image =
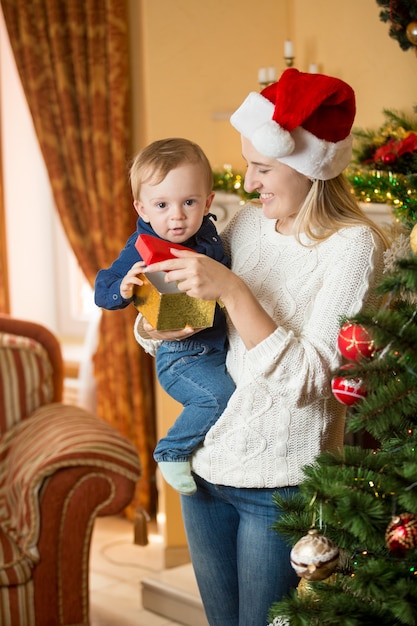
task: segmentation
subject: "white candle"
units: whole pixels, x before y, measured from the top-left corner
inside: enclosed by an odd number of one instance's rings
[[[274,67],[268,67],[267,75],[268,77],[268,82],[274,82],[276,79],[276,68]]]
[[[268,81],[268,77],[267,68],[263,68],[265,67],[258,69],[258,82],[262,84],[269,82]]]
[[[287,58],[291,58],[294,56],[293,53],[293,44],[291,40],[286,40],[284,43],[284,57]]]
[[[313,74],[318,72],[318,68],[317,64],[313,63],[312,62],[309,66],[309,73],[311,73]]]

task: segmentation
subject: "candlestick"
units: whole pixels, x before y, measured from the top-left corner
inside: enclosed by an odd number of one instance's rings
[[[294,62],[294,57],[293,44],[291,40],[286,40],[284,43],[284,59],[287,67],[292,67]]]
[[[273,67],[268,67],[267,75],[268,77],[268,82],[273,83],[271,82],[275,82],[276,78],[276,68],[272,66]]]
[[[318,67],[316,63],[310,63],[309,68],[309,73],[313,73],[313,74],[318,72]]]
[[[268,81],[268,77],[267,68],[263,67],[258,70],[258,82],[263,85],[264,83],[265,85]]]
[[[261,86],[263,88],[269,85],[274,82],[275,82],[276,78],[276,67],[263,67],[258,70],[258,82]]]
[[[291,40],[286,40],[284,43],[284,58],[290,58],[294,56],[293,53],[293,44]]]

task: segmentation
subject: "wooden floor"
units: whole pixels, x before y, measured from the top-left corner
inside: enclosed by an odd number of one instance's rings
[[[163,569],[162,539],[159,535],[150,533],[148,546],[138,546],[133,543],[133,524],[123,517],[105,517],[96,519],[92,542],[90,564],[90,608],[91,626],[176,626],[180,624],[188,626],[208,626],[203,610],[191,564],[166,570]]]

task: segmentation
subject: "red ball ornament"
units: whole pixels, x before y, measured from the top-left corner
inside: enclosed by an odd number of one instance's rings
[[[367,394],[361,379],[351,377],[347,376],[334,376],[331,382],[332,392],[336,399],[341,403],[348,406],[351,406],[363,399]],[[339,369],[344,370],[349,370],[355,366],[352,364],[346,364]]]
[[[410,513],[404,513],[394,517],[393,518],[386,530],[385,538],[388,549],[395,555],[402,558],[410,549],[417,548],[417,515]]]
[[[366,329],[362,325],[346,322],[340,329],[338,337],[338,346],[340,351],[345,358],[352,361],[358,361],[362,358],[372,358],[375,353],[375,348],[374,341]]]

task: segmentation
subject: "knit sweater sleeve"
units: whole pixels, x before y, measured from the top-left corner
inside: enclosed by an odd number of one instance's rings
[[[377,298],[373,288],[383,272],[383,246],[368,227],[356,227],[343,230],[315,248],[303,250],[299,245],[292,242],[276,261],[282,265],[276,275],[276,282],[255,282],[252,287],[258,292],[263,305],[278,324],[276,331],[251,350],[241,353],[239,341],[231,327],[230,348],[228,366],[239,386],[240,379],[244,385],[251,380],[267,380],[279,386],[281,396],[291,396],[296,405],[301,406],[330,395],[331,370],[339,365],[340,357],[337,348],[337,338],[342,318],[351,316],[368,306],[376,304]],[[298,245],[299,259],[292,253]],[[236,265],[241,267],[237,251]],[[251,282],[250,270],[247,279]],[[242,368],[242,356],[245,364]]]
[[[158,349],[162,342],[163,341],[152,339],[149,334],[145,331],[143,326],[144,318],[142,314],[138,312],[134,325],[134,335],[136,340],[143,349],[149,354],[154,357],[155,357]]]

